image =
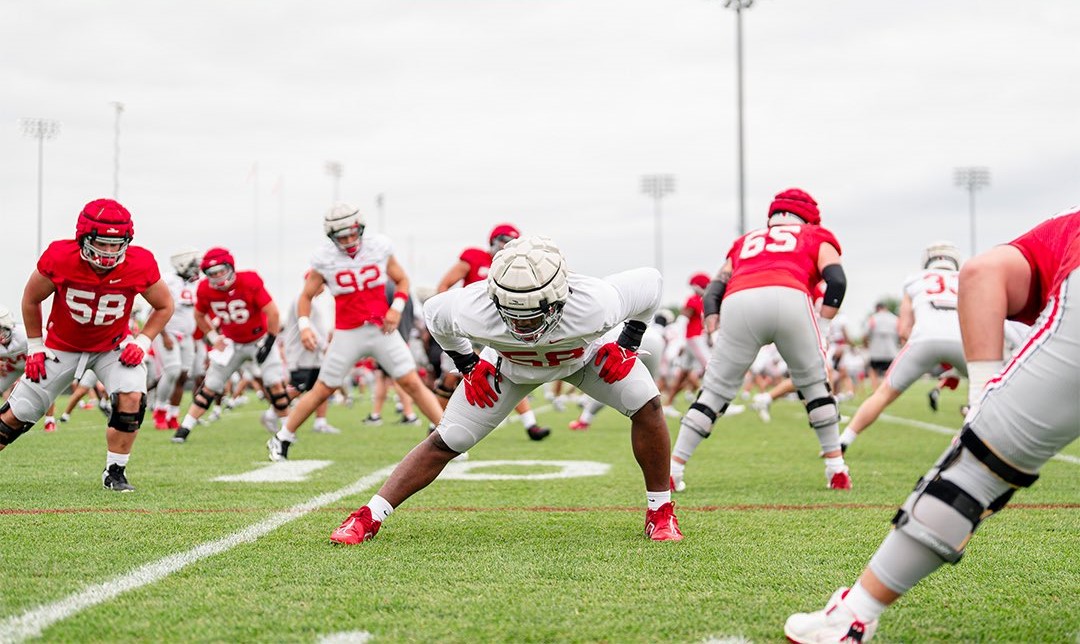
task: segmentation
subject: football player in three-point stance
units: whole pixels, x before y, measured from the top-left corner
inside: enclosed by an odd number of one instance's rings
[[[331,543],[356,544],[375,536],[384,520],[405,500],[432,482],[450,461],[490,434],[526,394],[546,383],[561,379],[632,418],[632,450],[643,472],[647,495],[645,534],[654,541],[676,541],[682,538],[670,499],[668,461],[671,441],[660,407],[659,392],[646,367],[638,362],[636,352],[661,296],[661,277],[655,269],[637,269],[598,279],[568,272],[562,254],[551,240],[542,236],[512,240],[495,256],[486,282],[436,295],[424,304],[427,329],[454,361],[464,380],[454,392],[436,431],[410,451],[371,500],[348,517],[330,536]],[[604,334],[621,325],[621,332],[616,341],[602,342]],[[473,350],[473,343],[486,347],[479,357]]]
[[[793,642],[869,641],[876,631],[879,616],[893,602],[944,563],[957,563],[980,522],[1004,508],[1017,489],[1033,485],[1043,464],[1080,436],[1080,410],[1075,397],[1080,388],[1080,235],[1080,210],[1047,220],[1006,245],[998,246],[966,262],[960,273],[958,310],[968,371],[972,408],[960,433],[933,468],[917,482],[916,488],[893,518],[893,527],[853,587],[837,589],[822,611],[790,615],[785,624],[785,635]],[[1005,319],[1034,324],[1024,346],[1002,367]]]
[[[24,378],[19,381],[6,404],[0,410],[0,450],[27,431],[61,393],[88,368],[94,370],[112,398],[112,411],[108,421],[106,466],[101,478],[104,488],[125,493],[135,490],[126,479],[126,465],[145,412],[147,379],[144,358],[154,338],[172,315],[173,302],[150,251],[130,245],[134,232],[131,215],[121,204],[108,198],[89,202],[78,215],[75,239],[54,241],[41,256],[25,287],[22,309],[28,344]],[[129,334],[129,320],[135,296],[141,294],[153,309],[141,333],[136,338]],[[54,295],[46,339],[42,341],[42,302]]]
[[[364,235],[365,225],[358,208],[338,202],[324,215],[323,228],[328,239],[312,258],[312,265],[297,303],[298,321],[303,344],[310,350],[316,349],[317,340],[310,321],[311,300],[325,285],[335,298],[335,329],[317,380],[309,392],[298,400],[279,431],[267,444],[271,460],[284,460],[300,426],[341,384],[358,360],[371,356],[396,381],[421,409],[431,422],[437,423],[443,414],[434,395],[420,380],[411,351],[397,328],[407,301],[410,283],[407,275],[394,256],[390,238],[380,234]],[[395,283],[396,291],[391,305],[387,303],[385,288],[388,278]]]
[[[501,224],[493,228],[489,236],[489,249],[468,248],[463,251],[458,261],[444,276],[437,287],[437,293],[445,292],[459,282],[466,286],[486,279],[494,255],[509,242],[520,237],[520,233],[517,228],[509,224]],[[536,417],[527,399],[523,399],[514,409],[520,416],[530,439],[540,441],[552,433],[549,428],[542,427],[537,424]],[[444,369],[444,374],[436,386],[435,392],[439,398],[440,405],[445,409],[451,395],[461,379],[461,375],[447,364]]]
[[[154,341],[154,353],[161,362],[162,375],[155,391],[153,418],[156,429],[178,429],[179,404],[182,398],[188,373],[195,361],[195,342],[193,336],[196,327],[194,315],[195,293],[200,273],[199,269],[201,254],[194,250],[182,250],[169,258],[175,272],[164,275],[163,279],[170,290],[175,306],[173,314],[163,331]]]
[[[280,419],[284,419],[290,402],[285,383],[285,375],[280,353],[275,345],[280,331],[280,313],[256,271],[236,271],[234,258],[228,250],[218,247],[209,249],[201,260],[200,268],[205,277],[197,284],[194,320],[213,347],[206,376],[193,398],[184,418],[171,440],[184,444],[201,417],[224,391],[227,381],[249,361],[253,360],[260,365],[261,378],[271,408],[264,412],[261,422],[271,434],[277,430]],[[219,323],[218,329],[214,328],[208,316],[212,313]]]
[[[840,417],[837,403],[829,388],[824,344],[817,325],[811,295],[813,287],[823,279],[827,283],[821,315],[827,319],[834,318],[846,292],[846,279],[840,261],[840,246],[833,234],[822,226],[818,204],[803,190],[791,189],[777,194],[770,206],[767,227],[751,231],[734,242],[718,275],[710,283],[703,298],[706,332],[720,328],[699,395],[682,420],[672,459],[672,488],[682,490],[685,464],[703,440],[709,437],[715,422],[742,388],[745,375],[762,346],[773,342],[788,365],[791,377],[806,405],[809,421],[821,445],[827,486],[833,489],[851,489],[851,480],[841,452],[838,427]]]
[[[904,282],[898,329],[899,337],[905,344],[886,372],[884,379],[871,395],[862,403],[841,435],[842,448],[846,448],[879,417],[884,410],[923,375],[930,372],[941,363],[948,363],[966,377],[966,365],[957,312],[958,279],[961,260],[959,249],[950,242],[935,242],[925,249],[922,260],[922,270],[908,277]]]

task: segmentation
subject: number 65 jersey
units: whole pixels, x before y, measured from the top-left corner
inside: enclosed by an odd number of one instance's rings
[[[335,301],[335,328],[341,330],[354,329],[366,324],[381,325],[388,309],[385,290],[388,263],[393,254],[392,244],[387,236],[379,234],[364,234],[360,248],[355,256],[351,257],[327,239],[312,257],[311,267],[322,276]]]
[[[732,261],[732,275],[725,292],[725,296],[744,289],[771,286],[782,286],[800,290],[812,297],[813,289],[822,279],[817,266],[819,250],[822,244],[832,245],[840,254],[841,248],[833,233],[820,226],[807,224],[781,224],[749,232],[734,242],[726,257]]]
[[[58,240],[49,245],[38,261],[36,270],[55,285],[56,290],[48,322],[45,343],[48,348],[70,352],[103,352],[113,350],[129,332],[128,324],[135,296],[143,292],[161,279],[157,263],[150,251],[138,246],[129,246],[121,263],[107,272],[98,273],[82,258],[78,243],[74,240]]]

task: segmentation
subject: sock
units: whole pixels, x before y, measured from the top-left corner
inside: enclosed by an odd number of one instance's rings
[[[284,429],[284,430],[288,431],[287,425],[287,421],[288,417],[283,415],[282,417],[278,417],[278,421],[280,429]]]
[[[853,443],[856,439],[858,434],[849,427],[844,430],[840,436],[840,440],[842,444],[849,445]]]
[[[190,431],[198,424],[198,420],[190,414],[186,414],[182,422],[181,423],[181,427]]]
[[[521,420],[525,427],[528,428],[535,426],[537,423],[535,414],[530,408],[530,410],[520,415]]]
[[[367,505],[371,511],[373,518],[377,521],[383,522],[395,509],[382,497],[376,494],[371,499]]]
[[[172,405],[168,405],[166,409],[167,409],[167,418],[174,418],[178,417],[179,413],[179,406]]]
[[[314,424],[314,428],[321,429],[327,425],[327,421],[325,417],[316,417]]]
[[[51,423],[49,422],[55,423],[55,417],[53,416],[48,416],[48,415],[44,417],[44,422],[47,423]]]
[[[681,427],[678,433],[675,445],[671,453],[677,455],[685,461],[688,461],[699,445],[705,438],[698,432],[688,428]]]
[[[647,502],[649,510],[656,510],[671,501],[671,493],[669,488],[661,492],[647,491]]]
[[[670,473],[672,476],[677,478],[683,476],[685,469],[685,463],[680,463],[672,459],[670,462]]]
[[[287,442],[294,442],[297,436],[296,436],[295,432],[289,431],[283,424],[281,429],[277,432],[276,436],[280,441]]]
[[[839,457],[829,457],[824,459],[825,465],[827,469],[839,469],[843,467],[845,463],[843,457],[841,456]]]
[[[591,411],[587,406],[581,413],[579,417],[579,421],[586,424],[590,424],[595,417],[595,413]]]
[[[109,451],[107,451],[106,469],[114,463],[123,467],[127,465],[130,454],[120,454]]]
[[[867,590],[862,587],[860,583],[856,583],[849,591],[842,602],[864,623],[873,621],[877,619],[885,609],[886,605],[874,598]]]

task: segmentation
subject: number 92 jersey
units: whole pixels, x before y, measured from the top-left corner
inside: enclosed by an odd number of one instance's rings
[[[103,352],[113,350],[129,333],[128,324],[134,298],[161,279],[157,264],[151,252],[139,246],[129,246],[121,263],[105,273],[98,273],[81,257],[79,245],[75,240],[58,240],[49,245],[38,261],[36,270],[55,285],[56,291],[47,327],[46,346],[52,349],[71,352]]]
[[[253,271],[237,271],[234,284],[227,292],[211,287],[208,279],[204,278],[198,283],[195,309],[204,314],[212,313],[220,322],[220,332],[235,343],[244,344],[256,341],[267,333],[267,318],[262,309],[272,301],[259,275]]]
[[[815,286],[822,279],[817,266],[819,249],[822,244],[830,244],[840,253],[840,246],[834,235],[826,229],[817,225],[782,224],[749,232],[734,242],[727,256],[732,263],[732,275],[726,290],[726,296],[743,289],[771,286],[783,286],[801,290],[810,296]]]
[[[335,328],[343,330],[357,328],[367,323],[381,325],[388,308],[385,291],[387,264],[394,251],[388,237],[380,234],[365,234],[355,257],[351,257],[327,239],[311,259],[311,267],[323,277],[328,289],[335,299]]]

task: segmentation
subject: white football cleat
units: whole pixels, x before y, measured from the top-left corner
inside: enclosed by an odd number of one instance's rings
[[[670,490],[673,492],[680,492],[685,491],[686,487],[685,481],[683,479],[682,475],[677,477],[673,475],[670,478]]]
[[[744,413],[746,410],[746,406],[739,404],[729,404],[724,413],[725,416],[735,416]]]
[[[842,601],[849,589],[840,587],[832,596],[824,609],[811,613],[797,613],[790,616],[785,623],[784,632],[789,641],[799,644],[817,644],[826,642],[856,644],[871,641],[878,625],[878,621],[862,622],[855,615]]]
[[[273,410],[267,409],[262,414],[260,418],[261,423],[271,436],[275,436],[279,428],[279,422],[277,417]]]
[[[767,393],[759,393],[754,396],[750,406],[756,411],[763,422],[768,423],[771,421],[770,406],[771,408],[772,399],[771,395]]]
[[[681,418],[682,414],[679,410],[672,406],[664,406],[662,409],[664,416],[671,418]]]

